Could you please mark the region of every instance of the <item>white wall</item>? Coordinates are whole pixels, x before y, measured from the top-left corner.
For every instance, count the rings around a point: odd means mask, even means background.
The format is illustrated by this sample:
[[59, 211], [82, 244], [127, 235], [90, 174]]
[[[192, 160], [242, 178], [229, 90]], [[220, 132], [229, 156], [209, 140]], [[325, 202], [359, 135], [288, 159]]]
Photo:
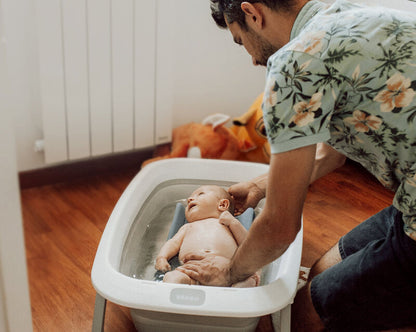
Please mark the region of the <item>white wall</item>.
[[[0, 114], [0, 192], [0, 332], [28, 332], [32, 331], [32, 323], [25, 253], [22, 219], [20, 209], [19, 191], [17, 175], [15, 150], [12, 124], [10, 111], [2, 111]], [[4, 89], [5, 85], [0, 83], [0, 99], [0, 107], [5, 106], [4, 101]]]
[[[173, 62], [172, 74], [169, 78], [172, 87], [173, 127], [192, 121], [200, 121], [209, 114], [220, 112], [233, 116], [238, 116], [245, 112], [258, 94], [262, 92], [264, 81], [264, 69], [252, 67], [250, 58], [243, 49], [234, 44], [228, 31], [218, 29], [211, 18], [208, 0], [175, 0], [175, 10], [167, 21], [159, 22], [165, 28], [172, 30], [174, 36], [173, 47], [170, 54], [166, 54]], [[12, 108], [15, 123], [18, 170], [22, 171], [44, 167], [43, 155], [34, 151], [34, 141], [42, 138], [41, 108], [39, 80], [37, 43], [35, 34], [36, 30], [34, 11], [35, 0], [2, 0], [4, 5], [4, 21], [7, 43], [10, 80], [13, 101]], [[160, 0], [160, 6], [172, 0]]]
[[18, 166], [18, 170], [23, 170], [37, 168], [43, 166], [43, 156], [34, 152], [33, 145], [35, 140], [42, 138], [42, 132], [38, 76], [37, 54], [34, 23], [34, 15], [33, 0], [2, 0], [3, 10], [4, 13], [3, 18], [5, 33], [7, 40], [7, 57], [9, 76], [8, 82], [10, 89], [12, 102], [9, 107], [14, 117], [16, 139]]
[[22, 219], [20, 209], [20, 205], [16, 163], [15, 145], [11, 117], [10, 100], [5, 51], [5, 44], [3, 38], [2, 20], [4, 16], [2, 12], [2, 4], [0, 0], [0, 125], [0, 248], [0, 332], [28, 332], [32, 330], [32, 323], [24, 243]]
[[244, 48], [235, 44], [229, 31], [218, 28], [210, 15], [209, 0], [176, 0], [175, 5], [175, 10], [172, 14], [170, 22], [163, 22], [172, 28], [175, 37], [173, 50], [169, 56], [173, 56], [173, 71], [172, 75], [174, 126], [191, 121], [201, 121], [203, 116], [218, 112], [228, 114], [232, 116], [238, 116], [244, 113], [259, 94], [263, 91], [264, 85], [265, 69], [261, 67], [253, 67], [251, 58], [246, 52]]

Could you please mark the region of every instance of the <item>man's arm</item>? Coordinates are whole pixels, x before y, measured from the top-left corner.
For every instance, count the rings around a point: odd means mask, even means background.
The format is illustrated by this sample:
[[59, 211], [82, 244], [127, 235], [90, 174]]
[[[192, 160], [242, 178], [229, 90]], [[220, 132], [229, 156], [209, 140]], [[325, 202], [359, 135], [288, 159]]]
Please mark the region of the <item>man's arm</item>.
[[251, 227], [246, 239], [237, 250], [232, 261], [230, 271], [230, 282], [234, 283], [245, 279], [254, 273], [260, 268], [280, 257], [294, 240], [301, 227], [301, 218], [303, 207], [314, 166], [316, 146], [313, 145], [287, 152], [272, 155], [271, 160], [267, 186], [265, 206], [261, 214], [256, 218]]

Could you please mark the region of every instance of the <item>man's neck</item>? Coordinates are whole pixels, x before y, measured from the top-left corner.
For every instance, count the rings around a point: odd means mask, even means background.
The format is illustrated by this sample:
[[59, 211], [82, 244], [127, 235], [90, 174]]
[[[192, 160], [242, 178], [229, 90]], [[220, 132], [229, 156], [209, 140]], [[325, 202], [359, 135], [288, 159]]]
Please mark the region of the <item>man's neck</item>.
[[281, 9], [283, 10], [274, 11], [269, 9], [265, 11], [264, 33], [264, 37], [275, 47], [279, 49], [285, 45], [290, 41], [291, 32], [296, 19], [299, 13], [303, 7], [309, 0], [298, 0], [294, 6], [292, 7], [290, 11]]

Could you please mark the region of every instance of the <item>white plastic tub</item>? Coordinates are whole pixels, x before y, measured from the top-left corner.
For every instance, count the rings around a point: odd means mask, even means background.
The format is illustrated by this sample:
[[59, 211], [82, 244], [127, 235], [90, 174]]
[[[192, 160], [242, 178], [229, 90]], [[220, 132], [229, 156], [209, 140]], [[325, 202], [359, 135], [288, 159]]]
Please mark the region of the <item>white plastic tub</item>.
[[[295, 294], [300, 264], [302, 243], [302, 230], [286, 252], [278, 259], [263, 269], [262, 286], [242, 289], [235, 288], [179, 285], [152, 281], [154, 260], [161, 246], [166, 240], [176, 202], [187, 197], [194, 189], [203, 184], [213, 183], [227, 187], [234, 183], [251, 179], [268, 171], [268, 165], [252, 163], [201, 159], [169, 159], [150, 164], [140, 171], [122, 194], [112, 213], [102, 236], [96, 255], [92, 270], [92, 283], [97, 292], [97, 296], [131, 309], [131, 315], [137, 329], [143, 331], [254, 331], [260, 316], [281, 311], [282, 331], [287, 330], [290, 319], [290, 305]], [[95, 321], [103, 320], [95, 316]]]

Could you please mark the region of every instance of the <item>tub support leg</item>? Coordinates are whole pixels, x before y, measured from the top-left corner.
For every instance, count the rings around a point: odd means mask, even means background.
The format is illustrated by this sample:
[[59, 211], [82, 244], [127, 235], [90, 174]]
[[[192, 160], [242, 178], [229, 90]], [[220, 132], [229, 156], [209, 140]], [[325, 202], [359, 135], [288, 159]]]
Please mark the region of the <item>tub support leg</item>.
[[291, 316], [291, 306], [290, 304], [281, 310], [281, 331], [284, 332], [290, 332]]
[[94, 313], [92, 328], [92, 332], [103, 332], [104, 330], [104, 322], [105, 316], [106, 304], [107, 300], [97, 293], [96, 294]]

